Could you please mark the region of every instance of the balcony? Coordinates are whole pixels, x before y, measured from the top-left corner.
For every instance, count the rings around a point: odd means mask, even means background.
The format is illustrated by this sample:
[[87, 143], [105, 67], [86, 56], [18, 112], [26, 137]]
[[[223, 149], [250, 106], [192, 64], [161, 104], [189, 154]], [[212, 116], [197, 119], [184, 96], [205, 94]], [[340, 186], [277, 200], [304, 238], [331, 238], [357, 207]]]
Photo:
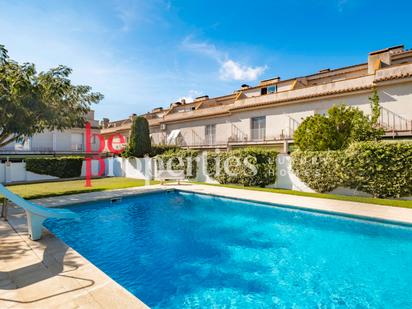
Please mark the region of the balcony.
[[402, 136], [412, 136], [412, 120], [406, 118], [384, 107], [380, 107], [380, 116], [378, 120], [379, 126], [385, 130], [385, 136], [389, 137]]
[[265, 128], [262, 128], [258, 129], [251, 129], [250, 132], [251, 141], [264, 141], [266, 138], [266, 130]]

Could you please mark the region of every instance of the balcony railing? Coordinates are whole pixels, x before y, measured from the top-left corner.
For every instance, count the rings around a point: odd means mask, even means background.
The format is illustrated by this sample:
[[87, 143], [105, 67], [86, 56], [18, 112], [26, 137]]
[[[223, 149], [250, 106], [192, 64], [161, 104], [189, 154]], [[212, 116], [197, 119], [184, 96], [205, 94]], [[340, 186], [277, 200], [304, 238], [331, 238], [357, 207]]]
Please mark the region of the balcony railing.
[[251, 129], [251, 134], [250, 134], [252, 142], [253, 141], [264, 141], [266, 138], [266, 130], [265, 128], [262, 128], [258, 129]]
[[382, 107], [380, 107], [380, 111], [379, 124], [386, 132], [399, 132], [412, 131], [412, 120], [410, 120], [386, 108]]
[[[182, 133], [176, 141], [178, 146], [198, 148], [215, 147], [221, 147], [236, 144], [251, 144], [255, 143], [259, 144], [280, 142], [280, 141], [292, 139], [292, 136], [299, 123], [295, 120], [292, 119], [289, 126], [281, 131], [279, 135], [269, 134], [267, 133], [265, 128], [255, 129], [249, 130], [249, 134], [247, 134], [235, 125], [232, 123], [231, 134], [228, 138], [221, 138], [219, 132], [214, 135], [201, 135], [194, 130], [190, 130]], [[165, 144], [166, 139], [152, 138], [152, 144], [154, 145]]]

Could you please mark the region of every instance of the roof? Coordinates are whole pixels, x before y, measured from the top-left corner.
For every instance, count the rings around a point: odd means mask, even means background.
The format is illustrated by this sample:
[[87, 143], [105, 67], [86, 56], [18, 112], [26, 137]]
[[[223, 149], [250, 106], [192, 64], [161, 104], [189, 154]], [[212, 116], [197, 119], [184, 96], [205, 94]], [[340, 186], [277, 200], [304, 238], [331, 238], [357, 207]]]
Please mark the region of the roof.
[[[299, 101], [309, 101], [316, 98], [336, 96], [342, 94], [370, 91], [374, 87], [380, 83], [395, 80], [412, 78], [412, 50], [403, 51], [403, 46], [397, 46], [370, 53], [372, 55], [389, 52], [393, 59], [407, 59], [402, 63], [378, 67], [374, 74], [368, 74], [368, 63], [363, 63], [330, 70], [322, 70], [317, 73], [282, 81], [277, 78], [268, 79], [263, 81], [258, 85], [238, 90], [231, 94], [210, 98], [206, 96], [202, 100], [172, 105], [168, 109], [157, 110], [141, 115], [148, 119], [150, 126], [158, 126], [164, 123], [187, 121], [208, 117], [218, 117], [248, 109], [267, 107], [278, 104], [295, 103]], [[253, 96], [247, 91], [269, 86], [273, 84], [282, 85], [282, 89], [275, 93]], [[131, 127], [130, 118], [109, 123], [109, 128], [102, 131], [112, 128], [116, 131]]]

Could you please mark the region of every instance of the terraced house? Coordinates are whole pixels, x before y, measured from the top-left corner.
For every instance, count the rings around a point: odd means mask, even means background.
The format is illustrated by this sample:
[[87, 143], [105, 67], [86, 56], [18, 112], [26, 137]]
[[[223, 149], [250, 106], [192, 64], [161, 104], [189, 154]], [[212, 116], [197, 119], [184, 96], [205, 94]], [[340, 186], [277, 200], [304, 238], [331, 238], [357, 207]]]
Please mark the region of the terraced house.
[[[257, 86], [243, 85], [231, 94], [212, 98], [202, 96], [189, 103], [184, 101], [172, 103], [168, 108], [156, 108], [144, 115], [149, 122], [153, 144], [175, 144], [190, 148], [205, 149], [226, 149], [248, 145], [263, 145], [277, 147], [285, 152], [293, 141], [294, 130], [305, 117], [319, 113], [324, 113], [335, 104], [345, 104], [358, 107], [369, 115], [371, 111], [369, 98], [375, 86], [380, 97], [381, 112], [380, 123], [386, 130], [385, 138], [412, 138], [412, 50], [405, 50], [402, 45], [368, 53], [367, 62], [337, 69], [323, 69], [312, 75], [283, 80], [279, 77], [261, 81]], [[118, 133], [128, 136], [133, 115], [128, 119], [111, 122], [107, 119], [103, 119], [101, 134], [108, 135]]]

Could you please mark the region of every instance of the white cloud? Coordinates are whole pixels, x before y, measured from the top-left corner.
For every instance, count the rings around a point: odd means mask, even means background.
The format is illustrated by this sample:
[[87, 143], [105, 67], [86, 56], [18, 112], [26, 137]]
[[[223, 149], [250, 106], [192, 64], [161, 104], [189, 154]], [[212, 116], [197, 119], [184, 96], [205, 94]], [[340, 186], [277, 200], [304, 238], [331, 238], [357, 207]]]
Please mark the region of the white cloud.
[[219, 72], [220, 74], [220, 79], [225, 80], [235, 80], [254, 81], [266, 70], [266, 66], [262, 67], [263, 66], [251, 67], [242, 65], [234, 61], [229, 59], [222, 64]]
[[188, 94], [185, 96], [180, 97], [177, 101], [182, 101], [180, 100], [184, 99], [186, 103], [190, 103], [194, 101], [195, 98], [200, 96], [202, 93], [202, 92], [195, 90], [189, 90]]
[[243, 65], [229, 58], [228, 54], [217, 49], [215, 45], [207, 42], [196, 42], [192, 40], [192, 36], [189, 36], [184, 39], [182, 43], [182, 47], [187, 50], [201, 54], [211, 58], [215, 60], [219, 63], [220, 67], [219, 72], [219, 76], [221, 80], [235, 80], [254, 81], [266, 70], [267, 66], [258, 66], [254, 67]]

